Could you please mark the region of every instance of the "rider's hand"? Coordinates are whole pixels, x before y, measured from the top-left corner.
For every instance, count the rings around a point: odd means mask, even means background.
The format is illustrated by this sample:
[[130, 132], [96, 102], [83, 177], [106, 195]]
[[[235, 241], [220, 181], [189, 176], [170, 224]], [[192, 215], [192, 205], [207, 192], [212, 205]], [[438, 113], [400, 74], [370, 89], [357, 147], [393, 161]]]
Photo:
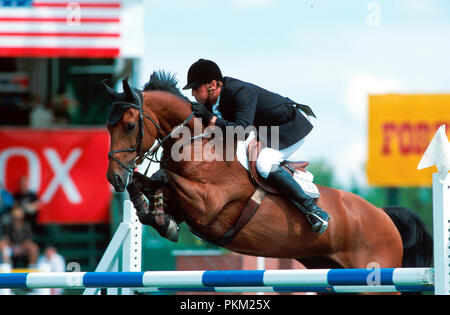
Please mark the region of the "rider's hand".
[[213, 117], [214, 116], [203, 104], [197, 103], [193, 102], [195, 103], [192, 103], [192, 109], [194, 113], [195, 116], [201, 118], [203, 123], [207, 126]]

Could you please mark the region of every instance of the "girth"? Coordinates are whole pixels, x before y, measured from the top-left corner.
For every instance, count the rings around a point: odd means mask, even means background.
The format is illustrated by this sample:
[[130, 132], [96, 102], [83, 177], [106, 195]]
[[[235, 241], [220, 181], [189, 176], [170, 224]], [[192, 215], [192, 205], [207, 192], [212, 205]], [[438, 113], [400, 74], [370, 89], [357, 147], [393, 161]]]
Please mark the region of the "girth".
[[219, 246], [224, 246], [230, 242], [246, 225], [254, 215], [258, 209], [266, 195], [266, 191], [258, 187], [241, 212], [238, 218], [231, 229], [225, 233], [222, 237], [213, 243]]

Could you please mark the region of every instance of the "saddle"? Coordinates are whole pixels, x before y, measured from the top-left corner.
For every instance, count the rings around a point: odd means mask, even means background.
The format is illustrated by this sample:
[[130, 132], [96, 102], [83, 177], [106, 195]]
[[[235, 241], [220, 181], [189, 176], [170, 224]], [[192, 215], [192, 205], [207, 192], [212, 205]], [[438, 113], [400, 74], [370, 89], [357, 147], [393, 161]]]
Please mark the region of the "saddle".
[[[257, 158], [260, 152], [263, 148], [263, 143], [255, 138], [256, 139], [251, 140], [248, 146], [247, 150], [247, 154], [249, 162], [249, 171], [252, 180], [257, 186], [270, 193], [279, 194], [278, 190], [270, 184], [268, 180], [262, 177], [258, 172], [256, 168], [256, 164]], [[283, 161], [280, 166], [287, 170], [293, 177], [295, 172], [296, 171], [306, 173], [306, 168], [310, 163], [306, 161], [297, 162], [293, 162]]]

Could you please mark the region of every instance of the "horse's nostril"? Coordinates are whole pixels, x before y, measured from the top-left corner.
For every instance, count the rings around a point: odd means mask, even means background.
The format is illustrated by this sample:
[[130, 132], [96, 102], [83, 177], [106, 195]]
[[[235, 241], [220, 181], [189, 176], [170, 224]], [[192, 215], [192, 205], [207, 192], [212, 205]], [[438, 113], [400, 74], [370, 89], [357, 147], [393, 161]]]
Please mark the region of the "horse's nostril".
[[120, 175], [119, 174], [115, 174], [115, 178], [116, 188], [124, 188], [124, 184]]

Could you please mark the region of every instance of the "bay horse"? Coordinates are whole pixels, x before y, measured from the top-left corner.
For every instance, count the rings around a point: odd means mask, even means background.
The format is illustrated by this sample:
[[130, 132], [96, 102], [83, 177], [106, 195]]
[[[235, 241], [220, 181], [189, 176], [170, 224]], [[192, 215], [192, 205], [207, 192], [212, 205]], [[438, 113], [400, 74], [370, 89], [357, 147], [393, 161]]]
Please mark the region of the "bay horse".
[[[194, 120], [190, 101], [179, 92], [175, 77], [163, 72], [154, 72], [142, 91], [129, 87], [127, 79], [123, 80], [124, 92], [120, 93], [104, 84], [107, 95], [115, 102], [107, 124], [111, 139], [107, 178], [117, 191], [124, 191], [136, 165], [158, 140], [163, 150], [164, 164], [145, 185], [163, 186], [163, 193], [167, 201], [166, 212], [174, 217], [178, 223], [185, 221], [193, 231], [212, 243], [228, 232], [238, 218], [241, 211], [257, 188], [249, 174], [235, 157], [233, 161], [224, 161], [220, 159], [174, 161], [169, 155], [176, 140], [169, 137], [176, 127], [184, 126], [193, 132]], [[391, 207], [379, 208], [353, 193], [318, 185], [320, 196], [317, 204], [331, 215], [328, 229], [322, 234], [314, 233], [304, 214], [288, 200], [277, 194], [268, 193], [251, 219], [223, 248], [246, 255], [296, 259], [307, 268], [365, 268], [374, 263], [381, 268], [412, 267], [427, 267], [432, 263], [432, 239], [418, 215], [405, 207]], [[187, 150], [203, 149], [209, 139], [200, 139]]]

